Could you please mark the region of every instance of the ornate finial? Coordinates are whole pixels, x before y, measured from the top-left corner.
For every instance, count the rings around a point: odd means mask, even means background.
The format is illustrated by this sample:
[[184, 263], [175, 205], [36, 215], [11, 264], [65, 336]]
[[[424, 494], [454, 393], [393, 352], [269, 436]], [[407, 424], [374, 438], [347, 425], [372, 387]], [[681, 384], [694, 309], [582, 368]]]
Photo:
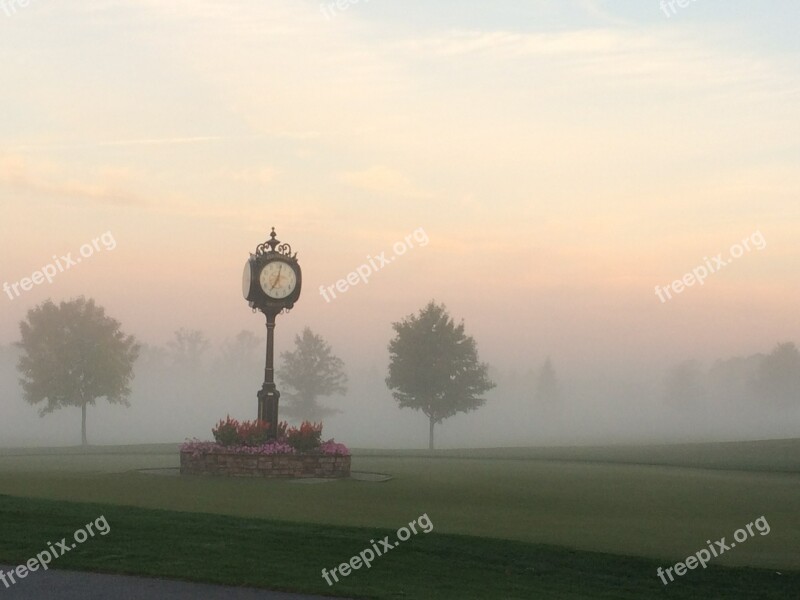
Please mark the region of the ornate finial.
[[282, 243], [276, 238], [275, 228], [272, 226], [269, 240], [259, 245], [256, 249], [256, 256], [261, 256], [268, 252], [276, 252], [296, 259], [297, 252], [292, 256], [290, 244]]
[[280, 241], [276, 239], [276, 234], [274, 226], [273, 228], [272, 226], [270, 235], [270, 239], [267, 243], [270, 247], [273, 252], [280, 243]]

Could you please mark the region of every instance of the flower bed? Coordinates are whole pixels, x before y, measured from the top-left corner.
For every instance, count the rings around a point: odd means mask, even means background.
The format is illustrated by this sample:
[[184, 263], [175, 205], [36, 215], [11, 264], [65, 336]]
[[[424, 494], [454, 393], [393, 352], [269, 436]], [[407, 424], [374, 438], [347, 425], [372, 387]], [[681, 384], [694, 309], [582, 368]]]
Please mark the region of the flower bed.
[[261, 423], [239, 423], [228, 418], [213, 430], [216, 442], [189, 440], [181, 446], [180, 455], [181, 475], [235, 476], [239, 477], [342, 478], [350, 477], [351, 455], [347, 447], [332, 440], [319, 442], [322, 426], [304, 423], [300, 429], [288, 429], [283, 422], [279, 428], [281, 435], [278, 440], [264, 441], [258, 433], [264, 428]]
[[346, 478], [350, 476], [351, 459], [350, 455], [302, 454], [272, 454], [238, 453], [225, 450], [217, 452], [201, 453], [190, 451], [181, 451], [181, 475], [190, 475], [280, 478]]

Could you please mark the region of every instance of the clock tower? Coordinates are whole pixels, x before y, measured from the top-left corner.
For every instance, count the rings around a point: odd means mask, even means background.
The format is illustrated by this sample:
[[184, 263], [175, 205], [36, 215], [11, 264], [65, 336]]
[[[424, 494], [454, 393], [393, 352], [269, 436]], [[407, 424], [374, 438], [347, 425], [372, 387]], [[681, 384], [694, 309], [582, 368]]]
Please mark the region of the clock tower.
[[278, 426], [278, 406], [280, 395], [274, 381], [274, 330], [277, 315], [292, 308], [300, 295], [302, 278], [296, 252], [292, 254], [291, 246], [276, 239], [276, 233], [273, 227], [268, 241], [259, 245], [245, 264], [243, 279], [243, 296], [253, 310], [262, 312], [266, 316], [267, 342], [264, 384], [258, 394], [258, 419], [269, 423], [270, 438], [276, 438]]

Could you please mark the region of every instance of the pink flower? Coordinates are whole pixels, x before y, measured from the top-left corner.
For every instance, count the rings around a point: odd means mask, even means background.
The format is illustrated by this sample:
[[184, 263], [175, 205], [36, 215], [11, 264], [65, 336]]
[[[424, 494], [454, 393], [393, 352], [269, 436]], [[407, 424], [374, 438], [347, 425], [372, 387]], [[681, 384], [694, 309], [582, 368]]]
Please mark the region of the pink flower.
[[246, 446], [242, 445], [230, 446], [224, 446], [215, 442], [202, 441], [195, 439], [182, 443], [181, 452], [190, 452], [195, 456], [206, 454], [224, 453], [228, 453], [248, 455], [264, 455], [295, 454], [295, 450], [290, 446], [284, 442], [273, 440], [257, 446]]
[[324, 442], [320, 445], [319, 450], [322, 454], [329, 455], [334, 455], [349, 456], [350, 452], [348, 448], [343, 444], [337, 443], [332, 439], [331, 440]]

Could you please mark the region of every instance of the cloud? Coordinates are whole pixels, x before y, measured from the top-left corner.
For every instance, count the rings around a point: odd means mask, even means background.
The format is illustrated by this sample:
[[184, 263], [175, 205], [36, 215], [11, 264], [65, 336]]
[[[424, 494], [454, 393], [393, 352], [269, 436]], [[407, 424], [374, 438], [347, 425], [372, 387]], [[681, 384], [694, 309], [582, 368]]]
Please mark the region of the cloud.
[[366, 191], [381, 194], [406, 197], [418, 199], [430, 198], [431, 194], [423, 191], [416, 187], [408, 177], [397, 171], [384, 166], [375, 166], [364, 170], [339, 173], [337, 179], [341, 182], [352, 187]]
[[621, 26], [629, 26], [633, 23], [629, 21], [610, 14], [608, 10], [600, 4], [599, 0], [579, 0], [578, 5], [588, 14], [593, 17], [609, 24]]
[[799, 90], [796, 64], [781, 64], [737, 49], [733, 35], [725, 30], [706, 27], [702, 30], [688, 26], [677, 31], [666, 27], [642, 29], [612, 27], [554, 32], [534, 32], [455, 30], [403, 41], [398, 46], [423, 59], [484, 61], [485, 65], [497, 69], [501, 64], [529, 69], [535, 67], [539, 73], [549, 73], [559, 80], [577, 77], [591, 77], [614, 86], [619, 93], [619, 85], [662, 85], [685, 88], [706, 88], [735, 85], [752, 89], [779, 81], [795, 90]]
[[257, 167], [234, 170], [226, 170], [221, 173], [223, 177], [226, 177], [236, 182], [263, 185], [268, 185], [273, 183], [279, 172], [276, 168], [264, 166], [262, 167]]
[[26, 144], [13, 149], [18, 152], [41, 150], [67, 150], [109, 147], [152, 146], [185, 145], [200, 143], [242, 141], [262, 140], [270, 138], [280, 138], [296, 140], [307, 140], [319, 137], [319, 131], [287, 131], [245, 136], [203, 136], [181, 137], [165, 137], [95, 141], [66, 143]]
[[147, 203], [141, 198], [122, 189], [122, 185], [129, 175], [128, 171], [117, 169], [107, 169], [99, 171], [95, 180], [89, 181], [67, 178], [60, 169], [51, 163], [41, 162], [33, 164], [27, 159], [14, 155], [0, 156], [0, 188], [6, 188], [18, 194], [30, 194], [62, 200], [78, 200], [101, 204], [131, 206], [142, 206]]

